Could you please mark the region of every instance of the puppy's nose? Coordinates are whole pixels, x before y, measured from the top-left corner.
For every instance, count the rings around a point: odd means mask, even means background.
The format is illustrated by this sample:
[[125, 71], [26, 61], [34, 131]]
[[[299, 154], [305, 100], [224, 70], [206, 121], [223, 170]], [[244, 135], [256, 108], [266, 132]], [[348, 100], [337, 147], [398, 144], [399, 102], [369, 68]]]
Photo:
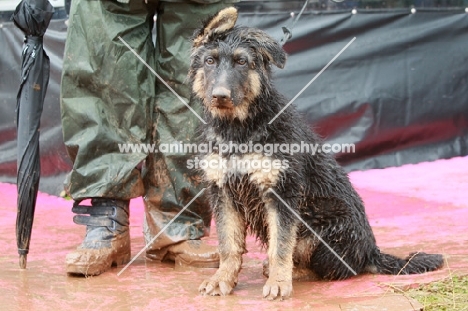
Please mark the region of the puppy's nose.
[[228, 89], [224, 87], [215, 87], [213, 90], [212, 95], [213, 99], [220, 100], [230, 100], [231, 98], [231, 91]]

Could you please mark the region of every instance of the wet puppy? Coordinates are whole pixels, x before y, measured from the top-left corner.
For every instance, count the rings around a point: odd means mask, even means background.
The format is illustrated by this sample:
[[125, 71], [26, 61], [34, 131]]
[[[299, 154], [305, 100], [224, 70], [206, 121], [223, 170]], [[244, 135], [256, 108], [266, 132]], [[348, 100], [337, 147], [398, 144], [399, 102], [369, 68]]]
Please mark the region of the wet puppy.
[[431, 271], [443, 266], [443, 256], [421, 253], [413, 254], [403, 259], [381, 252], [377, 246], [360, 197], [353, 188], [345, 172], [329, 153], [291, 152], [280, 146], [321, 144], [319, 137], [306, 126], [292, 105], [280, 113], [288, 101], [273, 87], [271, 66], [284, 67], [287, 56], [280, 45], [266, 33], [258, 29], [236, 26], [237, 12], [233, 7], [221, 11], [194, 34], [189, 78], [192, 84], [193, 96], [203, 101], [205, 125], [202, 125], [202, 142], [212, 142], [219, 152], [204, 155], [204, 175], [208, 185], [209, 199], [215, 215], [221, 260], [219, 269], [214, 276], [202, 283], [199, 289], [203, 295], [225, 295], [230, 293], [237, 283], [245, 246], [246, 231], [250, 230], [268, 250], [268, 279], [263, 289], [263, 296], [272, 299], [290, 296], [292, 291], [292, 268], [309, 270], [321, 278], [331, 280], [345, 279], [357, 273], [408, 274]]

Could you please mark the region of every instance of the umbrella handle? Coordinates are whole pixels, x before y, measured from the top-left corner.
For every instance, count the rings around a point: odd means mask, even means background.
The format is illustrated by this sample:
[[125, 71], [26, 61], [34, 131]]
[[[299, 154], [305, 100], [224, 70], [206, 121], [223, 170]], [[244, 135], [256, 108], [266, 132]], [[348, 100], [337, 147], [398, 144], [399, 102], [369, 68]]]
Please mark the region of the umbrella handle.
[[19, 265], [21, 269], [26, 269], [27, 261], [27, 254], [20, 254], [19, 257]]

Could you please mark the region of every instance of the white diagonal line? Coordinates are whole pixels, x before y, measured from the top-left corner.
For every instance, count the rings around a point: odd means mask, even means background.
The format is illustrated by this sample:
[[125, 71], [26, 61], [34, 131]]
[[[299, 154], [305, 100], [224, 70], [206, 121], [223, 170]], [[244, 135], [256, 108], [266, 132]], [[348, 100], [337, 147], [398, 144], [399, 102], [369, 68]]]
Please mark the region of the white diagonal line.
[[327, 69], [344, 51], [353, 43], [356, 38], [357, 37], [354, 37], [334, 58], [307, 84], [307, 85], [303, 87], [295, 97], [289, 101], [289, 103], [267, 124], [271, 124], [278, 116], [284, 112], [284, 110], [288, 108], [288, 106], [292, 104], [309, 86]]
[[207, 188], [203, 188], [189, 203], [172, 218], [158, 233], [156, 236], [154, 236], [150, 242], [146, 244], [146, 246], [142, 249], [141, 249], [139, 253], [133, 257], [133, 259], [116, 275], [119, 276], [127, 269], [128, 265], [129, 266], [150, 246], [178, 217], [187, 209], [190, 204], [194, 202], [196, 198], [200, 196], [205, 190]]
[[315, 236], [342, 262], [354, 275], [357, 275], [357, 273], [339, 256], [314, 230], [301, 218], [299, 214], [298, 214], [272, 189], [271, 188], [267, 190], [270, 191], [287, 207]]
[[188, 105], [182, 97], [177, 94], [177, 92], [170, 87], [154, 69], [150, 67], [144, 59], [138, 55], [135, 50], [130, 47], [130, 45], [119, 36], [119, 40], [140, 60], [160, 81], [185, 105], [191, 110], [193, 114], [197, 116], [203, 124], [207, 124], [205, 120], [200, 117], [194, 109]]

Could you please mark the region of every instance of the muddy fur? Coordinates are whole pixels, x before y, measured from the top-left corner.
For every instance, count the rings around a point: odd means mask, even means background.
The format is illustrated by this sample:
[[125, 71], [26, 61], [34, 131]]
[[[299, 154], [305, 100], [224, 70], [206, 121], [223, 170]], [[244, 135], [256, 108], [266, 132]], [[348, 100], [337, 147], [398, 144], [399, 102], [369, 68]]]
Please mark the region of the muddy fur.
[[[357, 273], [405, 274], [422, 273], [440, 268], [443, 264], [443, 256], [421, 253], [413, 254], [404, 259], [382, 253], [379, 249], [365, 213], [363, 202], [352, 186], [345, 172], [330, 154], [322, 153], [297, 153], [293, 154], [277, 152], [269, 156], [262, 154], [248, 154], [230, 151], [222, 153], [222, 159], [229, 160], [242, 158], [287, 161], [288, 165], [270, 173], [256, 169], [235, 169], [219, 170], [211, 168], [205, 169], [205, 178], [208, 185], [209, 199], [214, 212], [218, 233], [221, 260], [220, 267], [213, 277], [203, 282], [199, 289], [202, 294], [215, 295], [228, 295], [235, 286], [245, 250], [246, 231], [250, 230], [268, 249], [269, 277], [263, 289], [263, 296], [271, 299], [290, 296], [292, 289], [292, 278], [291, 273], [293, 266], [312, 270], [319, 277], [329, 280], [337, 280], [349, 278], [354, 274], [324, 246], [289, 210], [269, 189], [272, 189], [312, 227]], [[189, 77], [193, 87], [193, 96], [203, 101], [205, 125], [201, 127], [201, 142], [212, 141], [215, 146], [231, 142], [239, 144], [252, 142], [264, 145], [278, 143], [321, 143], [320, 139], [303, 121], [292, 104], [272, 124], [268, 124], [288, 102], [273, 86], [271, 66], [283, 67], [286, 61], [286, 54], [277, 42], [261, 30], [233, 25], [238, 16], [236, 10], [230, 7], [229, 11], [224, 10], [207, 22], [194, 35]], [[205, 159], [218, 157], [218, 153], [205, 155]]]

